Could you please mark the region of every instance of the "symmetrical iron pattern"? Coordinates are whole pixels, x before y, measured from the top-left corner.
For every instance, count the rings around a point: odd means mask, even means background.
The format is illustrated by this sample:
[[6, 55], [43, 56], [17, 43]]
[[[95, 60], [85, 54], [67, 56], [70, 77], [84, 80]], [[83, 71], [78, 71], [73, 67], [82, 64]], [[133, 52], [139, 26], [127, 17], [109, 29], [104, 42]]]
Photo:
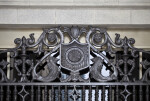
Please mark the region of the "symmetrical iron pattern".
[[[135, 40], [132, 38], [126, 38], [128, 37], [120, 38], [120, 34], [116, 34], [115, 41], [112, 40], [106, 30], [106, 29], [94, 27], [83, 27], [73, 26], [71, 27], [59, 27], [47, 29], [43, 29], [43, 32], [39, 38], [35, 42], [34, 33], [30, 34], [30, 38], [23, 37], [15, 39], [16, 48], [5, 50], [0, 52], [2, 54], [10, 52], [13, 60], [10, 74], [13, 74], [11, 78], [7, 78], [7, 66], [9, 62], [1, 56], [0, 69], [0, 101], [72, 101], [94, 101], [92, 100], [99, 101], [142, 101], [144, 100], [149, 101], [150, 98], [149, 93], [149, 87], [150, 83], [149, 79], [150, 71], [150, 62], [146, 59], [139, 63], [143, 66], [143, 74], [141, 79], [133, 75], [138, 75], [140, 70], [136, 62], [139, 57], [139, 52], [150, 54], [149, 52], [134, 47]], [[108, 73], [109, 71], [109, 75], [105, 76], [102, 71], [105, 67]], [[64, 40], [67, 35], [70, 39], [68, 44]], [[44, 69], [48, 71], [46, 74], [41, 73]], [[116, 57], [120, 54], [119, 58]], [[117, 53], [119, 49], [120, 53]], [[85, 42], [82, 40], [85, 39]]]

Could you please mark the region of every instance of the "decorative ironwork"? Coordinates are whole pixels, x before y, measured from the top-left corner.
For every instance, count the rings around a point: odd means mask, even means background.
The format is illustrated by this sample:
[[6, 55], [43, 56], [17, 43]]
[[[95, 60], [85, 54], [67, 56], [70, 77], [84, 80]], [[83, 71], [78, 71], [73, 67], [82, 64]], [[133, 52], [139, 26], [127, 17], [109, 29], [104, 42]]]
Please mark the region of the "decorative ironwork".
[[128, 96], [132, 95], [130, 94], [132, 93], [128, 91], [127, 86], [126, 84], [124, 89], [120, 94], [123, 96], [124, 100], [125, 101], [127, 101]]
[[144, 61], [140, 63], [142, 64], [144, 69], [145, 69], [147, 69], [146, 71], [145, 72], [142, 78], [142, 81], [149, 81], [148, 78], [148, 77], [150, 74], [150, 68], [148, 68], [148, 70], [147, 67], [148, 66], [150, 65], [150, 61], [149, 63], [147, 60]]
[[70, 95], [73, 100], [73, 101], [77, 101], [77, 100], [80, 96], [80, 94], [77, 90], [75, 86], [74, 87], [74, 88], [70, 94]]
[[9, 63], [4, 60], [3, 59], [0, 63], [0, 66], [2, 66], [2, 70], [0, 67], [1, 78], [0, 82], [6, 82], [4, 81], [8, 82], [9, 81], [6, 76], [6, 75], [3, 70], [6, 69], [6, 68]]
[[[150, 63], [148, 59], [144, 59], [141, 63], [143, 66], [143, 72], [142, 79], [138, 79], [132, 78], [134, 71], [138, 69], [136, 66], [136, 58], [139, 58], [138, 55], [139, 52], [150, 54], [149, 52], [134, 47], [135, 40], [132, 38], [126, 38], [128, 37], [120, 38], [120, 34], [116, 34], [114, 43], [111, 38], [105, 29], [96, 27], [83, 27], [74, 26], [70, 27], [60, 27], [45, 29], [43, 29], [43, 32], [37, 40], [34, 37], [33, 33], [29, 35], [29, 38], [24, 37], [15, 39], [14, 42], [16, 44], [16, 48], [5, 50], [0, 52], [0, 54], [4, 53], [11, 52], [11, 58], [13, 58], [13, 65], [11, 68], [12, 72], [17, 75], [11, 78], [7, 78], [7, 66], [9, 63], [2, 57], [0, 64], [0, 98], [2, 101], [9, 100], [13, 99], [14, 101], [19, 100], [18, 94], [22, 97], [23, 101], [25, 101], [26, 96], [30, 94], [31, 96], [31, 101], [37, 100], [41, 101], [42, 97], [42, 91], [44, 91], [45, 100], [56, 100], [56, 94], [58, 90], [58, 99], [62, 101], [63, 95], [65, 100], [66, 100], [70, 97], [75, 101], [79, 99], [84, 100], [87, 95], [89, 100], [92, 100], [93, 95], [92, 91], [95, 90], [95, 94], [96, 100], [99, 100], [100, 91], [101, 89], [102, 100], [105, 101], [105, 91], [108, 90], [108, 99], [113, 101], [112, 96], [112, 91], [114, 95], [115, 93], [114, 101], [120, 101], [120, 94], [124, 97], [125, 101], [132, 99], [129, 95], [133, 94], [133, 100], [137, 97], [136, 92], [139, 92], [140, 100], [146, 99], [149, 100], [149, 94], [142, 95], [141, 91], [146, 87], [146, 93], [149, 93], [149, 81], [150, 69], [149, 67]], [[105, 68], [109, 73], [106, 77], [101, 71]], [[127, 85], [133, 86], [132, 93], [127, 90]], [[67, 35], [70, 39], [69, 43], [63, 42]], [[118, 54], [118, 49], [122, 52], [119, 58], [116, 58]], [[41, 73], [44, 69], [47, 70], [46, 76]], [[21, 85], [23, 89], [19, 92], [18, 90]], [[80, 40], [84, 37], [86, 42]], [[80, 89], [77, 92], [76, 86]], [[123, 91], [121, 91], [123, 86], [125, 87]], [[86, 95], [85, 91], [90, 92]], [[35, 54], [34, 58], [30, 57]], [[72, 92], [68, 93], [71, 88]], [[3, 97], [7, 95], [7, 99]], [[31, 54], [28, 53], [30, 49]], [[62, 94], [63, 91], [65, 95]], [[85, 77], [85, 75], [89, 75]], [[6, 90], [6, 92], [3, 91]], [[68, 95], [71, 94], [71, 96]]]
[[25, 101], [26, 96], [29, 94], [25, 89], [25, 86], [22, 86], [22, 90], [18, 93], [22, 98], [22, 101]]

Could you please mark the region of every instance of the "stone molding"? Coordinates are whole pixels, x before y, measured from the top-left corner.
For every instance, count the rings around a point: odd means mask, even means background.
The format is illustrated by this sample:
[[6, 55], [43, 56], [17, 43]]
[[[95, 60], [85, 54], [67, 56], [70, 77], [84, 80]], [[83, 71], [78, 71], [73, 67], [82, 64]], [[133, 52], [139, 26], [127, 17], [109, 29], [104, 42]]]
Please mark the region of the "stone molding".
[[8, 0], [0, 0], [0, 7], [114, 7], [133, 8], [137, 7], [142, 8], [149, 8], [150, 6], [150, 1], [148, 0], [12, 0], [14, 1]]

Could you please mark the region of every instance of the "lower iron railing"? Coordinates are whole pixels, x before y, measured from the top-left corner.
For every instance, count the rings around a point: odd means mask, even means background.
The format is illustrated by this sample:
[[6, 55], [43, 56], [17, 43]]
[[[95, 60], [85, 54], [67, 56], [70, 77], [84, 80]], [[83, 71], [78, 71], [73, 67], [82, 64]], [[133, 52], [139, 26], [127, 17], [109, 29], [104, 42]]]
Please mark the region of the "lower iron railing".
[[130, 82], [126, 83], [114, 82], [116, 83], [1, 83], [0, 86], [0, 101], [149, 101], [150, 97], [150, 94], [149, 89], [150, 91], [149, 83], [134, 83]]

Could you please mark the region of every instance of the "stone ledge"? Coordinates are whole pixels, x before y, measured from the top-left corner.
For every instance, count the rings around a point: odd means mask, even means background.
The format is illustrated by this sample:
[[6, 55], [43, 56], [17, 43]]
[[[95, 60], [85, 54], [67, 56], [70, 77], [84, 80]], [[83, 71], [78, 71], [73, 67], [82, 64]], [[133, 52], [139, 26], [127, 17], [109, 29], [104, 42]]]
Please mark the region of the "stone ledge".
[[108, 28], [115, 29], [119, 29], [117, 28], [121, 29], [119, 28], [124, 29], [150, 29], [150, 24], [0, 24], [0, 29], [3, 28], [9, 28], [7, 29], [11, 28], [16, 29], [28, 28], [26, 29], [31, 28], [48, 28], [52, 27], [65, 26], [70, 26], [75, 25], [88, 27], [86, 26], [92, 26], [90, 25], [97, 27], [107, 28], [110, 29]]
[[107, 8], [111, 7], [118, 8], [118, 7], [129, 8], [136, 8], [134, 7], [143, 8], [150, 8], [150, 1], [145, 0], [141, 1], [132, 0], [131, 2], [128, 0], [125, 2], [124, 0], [124, 2], [120, 0], [119, 1], [117, 0], [102, 0], [100, 1], [96, 0], [86, 1], [88, 0], [83, 1], [79, 0], [75, 1], [71, 0], [66, 0], [68, 1], [64, 0], [50, 1], [43, 0], [45, 1], [41, 0], [25, 0], [27, 1], [22, 0], [8, 1], [0, 0], [0, 7], [5, 7], [3, 8], [12, 7], [17, 7], [15, 8], [22, 7], [45, 7], [43, 8], [48, 7], [56, 7], [54, 8], [59, 7], [106, 7], [104, 8], [109, 7]]

